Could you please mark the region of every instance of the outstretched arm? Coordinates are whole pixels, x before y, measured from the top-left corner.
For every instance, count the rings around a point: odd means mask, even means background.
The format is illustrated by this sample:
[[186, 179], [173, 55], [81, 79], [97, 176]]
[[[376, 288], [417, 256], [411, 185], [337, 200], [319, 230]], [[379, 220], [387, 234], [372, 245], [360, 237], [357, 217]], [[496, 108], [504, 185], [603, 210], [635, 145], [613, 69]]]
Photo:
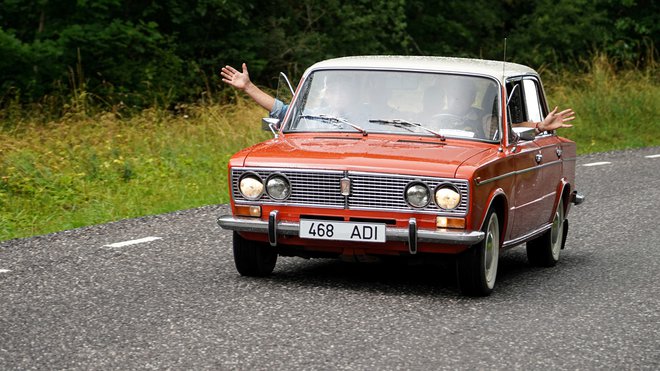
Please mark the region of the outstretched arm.
[[520, 123], [514, 125], [519, 126], [532, 127], [536, 128], [538, 133], [542, 132], [547, 131], [555, 130], [559, 128], [569, 128], [573, 126], [570, 124], [565, 124], [565, 122], [571, 121], [575, 119], [575, 112], [571, 109], [566, 109], [560, 112], [557, 112], [559, 107], [555, 107], [541, 122], [533, 122], [529, 121]]
[[249, 75], [246, 64], [242, 63], [242, 72], [241, 72], [230, 66], [224, 66], [221, 70], [222, 81], [235, 88], [243, 91], [261, 106], [270, 112], [272, 110], [276, 100], [271, 96], [260, 89], [250, 81]]

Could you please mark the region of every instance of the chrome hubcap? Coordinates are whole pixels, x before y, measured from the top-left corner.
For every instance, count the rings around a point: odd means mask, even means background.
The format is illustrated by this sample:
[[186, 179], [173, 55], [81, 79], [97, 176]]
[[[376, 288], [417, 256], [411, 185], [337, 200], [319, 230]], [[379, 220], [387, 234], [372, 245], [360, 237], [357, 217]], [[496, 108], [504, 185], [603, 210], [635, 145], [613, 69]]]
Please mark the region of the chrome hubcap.
[[561, 248], [563, 237], [563, 203], [560, 203], [552, 224], [551, 237], [551, 249], [552, 255], [555, 260], [558, 260]]
[[492, 214], [491, 218], [490, 218], [486, 234], [485, 247], [484, 251], [485, 255], [484, 265], [486, 282], [489, 288], [493, 288], [495, 283], [498, 263], [499, 249], [499, 225], [496, 213]]

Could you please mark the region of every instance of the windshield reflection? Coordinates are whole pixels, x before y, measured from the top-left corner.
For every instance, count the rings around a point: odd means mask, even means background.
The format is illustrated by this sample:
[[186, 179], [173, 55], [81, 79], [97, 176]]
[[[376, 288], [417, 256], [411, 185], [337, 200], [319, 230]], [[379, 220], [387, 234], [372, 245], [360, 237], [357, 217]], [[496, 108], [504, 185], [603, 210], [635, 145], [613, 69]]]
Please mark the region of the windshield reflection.
[[[472, 138], [488, 140], [498, 140], [499, 111], [497, 83], [485, 77], [443, 74], [391, 71], [339, 70], [316, 71], [308, 76], [294, 105], [285, 132], [357, 131], [365, 131], [371, 133], [389, 133]], [[328, 125], [327, 120], [319, 120], [318, 117], [332, 117], [353, 125]]]

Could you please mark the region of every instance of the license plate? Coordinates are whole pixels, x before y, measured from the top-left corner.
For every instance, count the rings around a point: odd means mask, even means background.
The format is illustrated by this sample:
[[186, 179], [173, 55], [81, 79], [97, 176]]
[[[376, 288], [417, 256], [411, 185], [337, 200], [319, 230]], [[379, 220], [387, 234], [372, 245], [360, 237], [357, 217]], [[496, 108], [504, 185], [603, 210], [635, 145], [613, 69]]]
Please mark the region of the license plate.
[[349, 222], [301, 219], [300, 226], [299, 237], [311, 239], [335, 240], [364, 242], [385, 242], [386, 225], [377, 223]]

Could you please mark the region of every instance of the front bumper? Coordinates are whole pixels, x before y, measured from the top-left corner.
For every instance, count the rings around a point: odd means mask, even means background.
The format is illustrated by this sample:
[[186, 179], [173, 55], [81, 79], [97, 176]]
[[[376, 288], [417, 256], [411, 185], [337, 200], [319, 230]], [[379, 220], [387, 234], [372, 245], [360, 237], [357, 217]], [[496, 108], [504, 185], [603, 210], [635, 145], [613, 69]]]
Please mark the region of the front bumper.
[[[408, 228], [386, 227], [386, 239], [389, 241], [405, 241], [408, 243], [409, 251], [412, 255], [417, 252], [417, 242], [428, 242], [441, 244], [472, 245], [481, 241], [485, 235], [483, 231], [474, 231], [470, 232], [441, 229], [432, 230], [428, 229], [418, 229], [416, 219], [411, 217]], [[269, 215], [268, 221], [260, 219], [241, 217], [236, 217], [232, 215], [226, 215], [220, 216], [217, 220], [218, 225], [225, 229], [243, 232], [251, 232], [268, 234], [269, 243], [273, 246], [277, 246], [277, 235], [291, 235], [298, 236], [300, 228], [298, 222], [282, 221], [278, 220], [278, 211], [272, 211]]]

